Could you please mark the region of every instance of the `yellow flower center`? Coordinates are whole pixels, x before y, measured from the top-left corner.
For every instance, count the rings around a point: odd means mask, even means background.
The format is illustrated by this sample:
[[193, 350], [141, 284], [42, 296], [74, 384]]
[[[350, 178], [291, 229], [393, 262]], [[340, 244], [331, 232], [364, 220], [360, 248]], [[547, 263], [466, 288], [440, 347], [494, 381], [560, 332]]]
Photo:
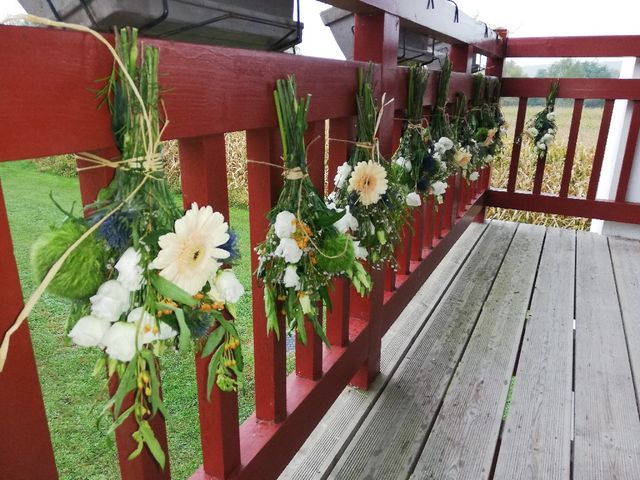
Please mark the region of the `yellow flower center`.
[[189, 244], [184, 246], [180, 256], [179, 262], [184, 265], [188, 265], [190, 267], [194, 267], [203, 261], [205, 255], [204, 254], [205, 250], [203, 245], [199, 243], [194, 244]]

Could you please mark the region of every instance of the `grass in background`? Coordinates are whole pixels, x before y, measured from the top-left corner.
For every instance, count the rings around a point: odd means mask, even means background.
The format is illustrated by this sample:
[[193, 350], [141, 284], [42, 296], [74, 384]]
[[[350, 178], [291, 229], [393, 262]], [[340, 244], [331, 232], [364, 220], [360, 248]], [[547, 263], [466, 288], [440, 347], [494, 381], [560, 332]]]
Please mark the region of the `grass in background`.
[[[569, 196], [586, 197], [602, 114], [602, 108], [583, 108], [569, 191]], [[573, 107], [572, 105], [556, 107], [558, 131], [555, 142], [551, 147], [546, 161], [542, 189], [542, 193], [557, 194], [559, 190], [563, 172]], [[487, 213], [487, 218], [490, 218], [582, 230], [588, 230], [591, 223], [589, 219], [496, 208], [490, 208]], [[495, 160], [492, 167], [491, 186], [497, 188], [506, 188], [507, 184], [517, 110], [515, 106], [504, 106], [503, 111], [509, 127], [503, 155]], [[515, 190], [532, 191], [537, 159], [527, 142], [522, 147]], [[528, 106], [526, 114], [526, 122], [543, 107], [537, 106]]]
[[[118, 466], [113, 438], [105, 435], [106, 425], [96, 426], [96, 418], [107, 397], [104, 378], [92, 378], [91, 373], [99, 354], [97, 350], [70, 346], [64, 340], [64, 325], [70, 304], [56, 297], [45, 294], [30, 317], [29, 321], [56, 459], [61, 480], [111, 480], [119, 477]], [[50, 226], [61, 221], [62, 215], [54, 206], [48, 196], [51, 190], [60, 204], [67, 207], [76, 202], [76, 213], [80, 204], [78, 180], [41, 172], [35, 162], [24, 161], [0, 164], [0, 174], [24, 296], [28, 297], [36, 287], [32, 275], [29, 257], [32, 242]], [[177, 479], [189, 477], [202, 462], [201, 453], [194, 364], [192, 354], [169, 353], [162, 358], [163, 388], [169, 415], [167, 419], [172, 476]], [[246, 358], [244, 390], [239, 395], [240, 421], [244, 420], [254, 410], [254, 397], [252, 331], [250, 285], [251, 272], [249, 250], [248, 210], [234, 207], [230, 211], [231, 223], [238, 234], [243, 258], [235, 270], [247, 293], [238, 305], [238, 326]]]

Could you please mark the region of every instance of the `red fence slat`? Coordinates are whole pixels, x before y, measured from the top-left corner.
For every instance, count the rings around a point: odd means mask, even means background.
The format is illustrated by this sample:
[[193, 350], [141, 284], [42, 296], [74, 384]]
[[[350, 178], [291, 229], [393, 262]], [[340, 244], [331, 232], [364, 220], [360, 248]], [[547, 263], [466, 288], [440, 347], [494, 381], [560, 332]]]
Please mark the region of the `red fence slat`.
[[[256, 417], [260, 420], [277, 422], [286, 418], [286, 352], [284, 318], [279, 318], [280, 340], [273, 332], [268, 335], [262, 288], [256, 277], [252, 276], [253, 333], [254, 337], [254, 357], [261, 360], [255, 362]], [[249, 205], [252, 271], [258, 267], [258, 258], [254, 248], [265, 239], [269, 226], [265, 215], [277, 199], [282, 183], [281, 169], [253, 161], [282, 165], [281, 155], [282, 151], [277, 131], [273, 129], [248, 130], [246, 134], [247, 144], [249, 195]]]
[[587, 195], [587, 199], [591, 200], [595, 199], [603, 161], [606, 146], [610, 127], [613, 109], [615, 102], [612, 98], [605, 101], [598, 137], [589, 184]]
[[514, 192], [517, 180], [517, 176], [522, 142], [522, 135], [524, 128], [528, 97], [523, 97], [519, 99], [519, 101], [512, 150], [511, 160], [509, 172], [507, 191]]
[[564, 169], [559, 193], [560, 197], [567, 197], [572, 174], [572, 170], [578, 136], [584, 100], [580, 99], [576, 99], [574, 105], [572, 118], [566, 153]]
[[537, 155], [537, 160], [534, 178], [532, 192], [535, 195], [540, 194], [542, 187], [545, 169], [547, 154], [547, 150]]
[[[599, 99], [606, 99], [610, 98], [634, 100], [640, 100], [640, 79], [585, 78], [561, 78], [558, 98]], [[502, 97], [511, 97], [546, 98], [551, 84], [556, 78], [503, 78], [501, 92]]]
[[[238, 397], [236, 392], [222, 392], [214, 385], [211, 395], [211, 401], [207, 400], [207, 385], [209, 357], [203, 358], [197, 354], [196, 365], [201, 437], [204, 470], [209, 474], [221, 479], [226, 478], [240, 465], [240, 450], [238, 412]], [[211, 205], [215, 211], [220, 211], [229, 222], [228, 193], [226, 167], [225, 139], [223, 134], [204, 137], [197, 137], [180, 140], [179, 147], [183, 203], [187, 209], [193, 201], [201, 205]]]
[[506, 57], [626, 57], [640, 57], [640, 35], [611, 35], [609, 36], [593, 36], [585, 37], [581, 36], [549, 37], [509, 38], [506, 49]]
[[638, 134], [640, 130], [640, 102], [635, 102], [633, 108], [626, 144], [620, 174], [616, 195], [616, 202], [624, 202], [626, 199], [631, 172], [633, 166], [637, 143], [638, 141]]

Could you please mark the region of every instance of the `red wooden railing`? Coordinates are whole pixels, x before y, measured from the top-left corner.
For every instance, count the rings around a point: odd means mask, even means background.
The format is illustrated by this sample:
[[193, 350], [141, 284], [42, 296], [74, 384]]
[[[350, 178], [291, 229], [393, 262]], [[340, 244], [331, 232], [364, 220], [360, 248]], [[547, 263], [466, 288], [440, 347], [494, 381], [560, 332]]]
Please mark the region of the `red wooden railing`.
[[[228, 204], [224, 132], [247, 130], [247, 158], [274, 164], [281, 163], [281, 150], [272, 95], [276, 79], [295, 73], [300, 94], [312, 93], [308, 138], [324, 137], [327, 119], [330, 138], [353, 139], [357, 69], [375, 61], [376, 91], [396, 100], [385, 112], [379, 131], [381, 152], [389, 157], [401, 131], [393, 125], [406, 105], [406, 70], [396, 65], [399, 19], [455, 43], [450, 52], [455, 72], [451, 81], [451, 101], [458, 90], [471, 94], [470, 58], [476, 51], [490, 56], [489, 71], [500, 75], [503, 41], [475, 36], [471, 28], [419, 12], [418, 17], [404, 7], [384, 11], [384, 0], [333, 2], [356, 11], [355, 61], [336, 61], [270, 53], [153, 41], [160, 49], [160, 71], [169, 123], [165, 139], [179, 139], [184, 204], [209, 204], [228, 217]], [[337, 281], [333, 296], [334, 309], [327, 317], [327, 332], [334, 348], [328, 350], [310, 330], [308, 345], [296, 344], [296, 373], [286, 377], [285, 343], [268, 334], [260, 284], [252, 281], [255, 370], [256, 413], [239, 426], [237, 394], [214, 391], [210, 402], [205, 398], [206, 361], [196, 358], [203, 465], [191, 478], [274, 478], [279, 474], [348, 383], [366, 388], [379, 373], [381, 337], [472, 220], [483, 218], [489, 171], [485, 169], [478, 180], [469, 184], [459, 176], [451, 178], [444, 204], [435, 210], [432, 201], [415, 210], [413, 235], [409, 228], [398, 251], [402, 260], [399, 271], [373, 271], [374, 289], [368, 300], [355, 296], [344, 281]], [[0, 162], [82, 151], [113, 152], [113, 142], [107, 109], [96, 110], [96, 99], [88, 89], [109, 73], [113, 62], [104, 48], [88, 35], [73, 32], [6, 26], [0, 27], [1, 97]], [[14, 337], [5, 369], [0, 376], [0, 478], [22, 478], [55, 479], [57, 475], [27, 324]], [[251, 247], [262, 241], [268, 226], [265, 215], [277, 197], [281, 182], [280, 171], [262, 163], [248, 164]], [[0, 333], [5, 333], [23, 304], [4, 201], [0, 189], [0, 298], [4, 307], [0, 315]], [[146, 452], [132, 462], [125, 459], [133, 449], [130, 423], [124, 422], [116, 434], [123, 480], [170, 478], [169, 466], [162, 472]], [[104, 169], [81, 172], [80, 185], [83, 202], [88, 204], [113, 175]], [[325, 141], [316, 141], [310, 149], [311, 177], [318, 187], [323, 187]], [[347, 158], [347, 145], [342, 142], [329, 142], [329, 179]], [[165, 452], [167, 446], [164, 420], [158, 415], [152, 423]], [[431, 75], [425, 98], [426, 109], [434, 102], [438, 74]], [[258, 262], [252, 252], [252, 268]]]
[[[502, 97], [519, 97], [513, 148], [507, 186], [504, 190], [492, 189], [487, 192], [487, 205], [499, 207], [629, 223], [640, 224], [640, 203], [628, 201], [629, 185], [640, 128], [640, 79], [582, 79], [572, 78], [560, 79], [558, 98], [574, 99], [574, 104], [561, 182], [557, 194], [541, 193], [544, 171], [544, 161], [538, 161], [532, 191], [516, 191], [517, 180], [521, 150], [520, 136], [523, 132], [528, 98], [546, 97], [553, 79], [539, 78], [505, 78], [502, 82]], [[511, 38], [507, 42], [505, 57], [607, 57], [640, 56], [640, 36], [606, 36], [600, 37]], [[568, 196], [583, 106], [586, 99], [604, 99], [604, 105], [587, 192], [583, 197]], [[600, 178], [615, 100], [629, 100], [633, 106], [627, 133], [624, 155], [618, 177], [615, 199], [596, 199], [596, 191]]]

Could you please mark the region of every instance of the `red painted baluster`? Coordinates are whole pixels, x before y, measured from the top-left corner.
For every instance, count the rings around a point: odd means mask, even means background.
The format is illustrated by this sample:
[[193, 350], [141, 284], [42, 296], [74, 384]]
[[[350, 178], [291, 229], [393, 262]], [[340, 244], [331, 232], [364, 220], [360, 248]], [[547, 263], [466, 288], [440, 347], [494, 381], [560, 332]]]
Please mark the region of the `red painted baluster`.
[[[305, 326], [307, 341], [306, 345], [301, 342], [298, 335], [296, 339], [296, 372], [298, 376], [314, 380], [322, 377], [322, 340], [314, 331], [310, 321], [306, 321]], [[319, 192], [324, 192], [324, 163], [325, 141], [325, 121], [319, 121], [309, 124], [305, 137], [305, 143], [307, 147], [307, 157], [308, 171], [310, 178]], [[318, 321], [322, 323], [323, 307], [318, 305]]]
[[[137, 430], [138, 426], [133, 417], [129, 417], [126, 421], [117, 428], [115, 432], [121, 476], [122, 480], [146, 479], [170, 479], [170, 470], [165, 421], [162, 415], [158, 414], [148, 420], [157, 438], [165, 453], [166, 463], [164, 470], [160, 467], [147, 448], [145, 447], [140, 455], [132, 461], [127, 458], [136, 448], [138, 443], [130, 436]], [[113, 177], [114, 170], [106, 168], [101, 168], [79, 172], [80, 187], [83, 204], [85, 205], [94, 201], [100, 189], [108, 185]], [[105, 158], [117, 158], [119, 154], [115, 148], [95, 152]], [[117, 377], [113, 376], [109, 384], [110, 394], [114, 394], [117, 387]], [[122, 408], [123, 412], [133, 402], [133, 395], [128, 395], [124, 401]], [[81, 167], [90, 165], [80, 160], [77, 165]]]
[[[399, 19], [385, 12], [370, 14], [355, 14], [354, 59], [362, 61], [373, 61], [380, 64], [381, 79], [378, 85], [380, 92], [385, 92], [387, 100], [394, 98], [396, 91], [396, 75], [397, 53], [399, 33]], [[383, 329], [384, 275], [384, 270], [372, 270], [373, 289], [369, 302], [369, 316], [368, 320], [369, 338], [368, 355], [367, 359], [352, 381], [358, 387], [367, 388], [380, 371], [381, 340]], [[388, 105], [385, 109], [380, 124], [378, 134], [381, 153], [386, 158], [391, 158], [393, 143], [393, 105]]]
[[560, 198], [566, 198], [568, 195], [569, 186], [572, 174], [572, 170], [578, 136], [584, 100], [582, 99], [575, 99], [571, 125], [570, 130], [563, 174], [559, 194]]
[[612, 114], [615, 100], [611, 99], [606, 99], [604, 107], [599, 132], [590, 179], [587, 195], [587, 199], [591, 200], [595, 199], [603, 161], [605, 149], [611, 123]]
[[[36, 365], [27, 320], [12, 336], [4, 369], [0, 374], [0, 469], [3, 479], [25, 479], [54, 480], [58, 477]], [[0, 186], [0, 252], [0, 276], [2, 280], [0, 291], [0, 302], [3, 306], [0, 316], [0, 340], [4, 338], [4, 334], [12, 325], [23, 307], [22, 293], [1, 185]]]
[[405, 275], [409, 273], [409, 267], [411, 258], [412, 244], [412, 240], [411, 228], [406, 224], [402, 226], [401, 235], [401, 240], [396, 249], [396, 256], [398, 263], [398, 274]]
[[[348, 279], [340, 278], [334, 282], [334, 288], [330, 293], [333, 309], [327, 312], [326, 317], [327, 337], [332, 346], [346, 346], [349, 341], [349, 288], [350, 283]], [[353, 118], [330, 119], [329, 128], [329, 150], [328, 191], [334, 191], [334, 180], [338, 167], [348, 159], [349, 143], [330, 139], [338, 139], [351, 140]]]
[[615, 200], [618, 202], [625, 202], [626, 200], [627, 191], [635, 154], [638, 137], [638, 133], [640, 129], [640, 101], [635, 101], [633, 108], [626, 145], [623, 158], [618, 185]]
[[536, 195], [540, 194], [542, 186], [545, 168], [546, 162], [547, 152], [546, 150], [539, 154], [538, 153], [532, 192], [535, 196]]
[[507, 192], [514, 192], [516, 184], [521, 149], [523, 140], [522, 135], [524, 128], [525, 118], [528, 98], [524, 97], [519, 100], [514, 136], [509, 174], [507, 188]]
[[[207, 386], [209, 357], [203, 358], [197, 353], [196, 358], [196, 366], [203, 465], [204, 472], [219, 479], [227, 478], [240, 465], [240, 452], [237, 392], [222, 392], [215, 384], [210, 395], [211, 401], [207, 400]], [[225, 141], [224, 133], [205, 137], [197, 137], [180, 140], [179, 147], [183, 203], [188, 209], [193, 201], [201, 206], [210, 205], [216, 211], [221, 212], [229, 222], [228, 190], [227, 185]]]
[[[256, 416], [259, 420], [279, 422], [286, 417], [286, 334], [283, 317], [279, 318], [280, 339], [272, 332], [267, 335], [267, 324], [264, 306], [263, 289], [254, 274], [252, 278], [252, 296], [255, 370]], [[249, 206], [252, 271], [258, 267], [258, 258], [254, 248], [264, 240], [270, 224], [265, 216], [276, 201], [282, 185], [282, 169], [250, 161], [271, 163], [281, 165], [282, 150], [279, 138], [279, 132], [275, 129], [247, 130], [247, 145], [249, 196]]]
[[424, 202], [418, 207], [414, 207], [412, 214], [413, 230], [411, 248], [411, 260], [418, 261], [422, 259], [422, 254], [424, 242], [424, 230], [425, 210], [426, 206]]
[[434, 225], [434, 196], [430, 194], [427, 197], [425, 210], [424, 213], [424, 237], [423, 258], [425, 258], [433, 247]]

